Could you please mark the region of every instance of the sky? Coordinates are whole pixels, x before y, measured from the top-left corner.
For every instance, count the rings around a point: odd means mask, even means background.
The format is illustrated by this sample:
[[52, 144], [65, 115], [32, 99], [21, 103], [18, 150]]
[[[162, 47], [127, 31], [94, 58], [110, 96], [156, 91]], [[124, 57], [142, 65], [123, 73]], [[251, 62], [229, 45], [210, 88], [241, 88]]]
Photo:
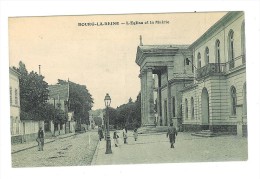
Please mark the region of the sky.
[[[10, 66], [18, 66], [19, 60], [26, 64], [27, 71], [38, 71], [41, 64], [41, 74], [45, 77], [45, 81], [49, 84], [56, 84], [58, 79], [69, 80], [79, 84], [86, 85], [94, 100], [94, 104], [93, 109], [104, 108], [104, 98], [107, 92], [112, 98], [111, 106], [116, 107], [128, 102], [130, 97], [135, 101], [140, 89], [140, 80], [138, 77], [140, 70], [139, 66], [135, 63], [137, 48], [140, 43], [140, 34], [142, 38], [143, 45], [191, 44], [216, 22], [227, 13], [225, 12], [217, 12], [213, 13], [180, 13], [158, 14], [136, 14], [114, 15], [58, 16], [28, 17], [9, 17], [9, 52]], [[119, 22], [119, 25], [87, 26], [78, 26], [78, 23], [92, 23]], [[125, 25], [131, 21], [148, 22], [148, 24]], [[160, 24], [157, 23], [151, 24], [150, 21], [168, 21], [168, 23]]]

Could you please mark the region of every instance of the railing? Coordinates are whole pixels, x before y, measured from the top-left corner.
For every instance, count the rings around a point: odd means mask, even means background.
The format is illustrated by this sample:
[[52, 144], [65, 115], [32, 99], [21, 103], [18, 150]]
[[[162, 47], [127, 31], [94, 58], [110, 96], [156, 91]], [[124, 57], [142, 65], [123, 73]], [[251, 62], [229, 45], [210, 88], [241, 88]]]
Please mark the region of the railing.
[[202, 67], [202, 68], [197, 69], [196, 79], [200, 79], [206, 76], [215, 75], [224, 74], [226, 71], [226, 64], [224, 63], [211, 63], [207, 64], [208, 65]]
[[228, 70], [231, 70], [237, 67], [244, 65], [246, 62], [246, 60], [245, 55], [241, 55], [237, 57], [232, 60], [231, 59], [228, 63], [227, 61], [228, 66]]
[[233, 59], [233, 60], [226, 63], [210, 63], [205, 66], [202, 67], [197, 69], [196, 78], [196, 79], [200, 79], [207, 76], [220, 75], [222, 75], [228, 73], [234, 69], [241, 66], [245, 66], [246, 60], [245, 55], [241, 55], [237, 57]]

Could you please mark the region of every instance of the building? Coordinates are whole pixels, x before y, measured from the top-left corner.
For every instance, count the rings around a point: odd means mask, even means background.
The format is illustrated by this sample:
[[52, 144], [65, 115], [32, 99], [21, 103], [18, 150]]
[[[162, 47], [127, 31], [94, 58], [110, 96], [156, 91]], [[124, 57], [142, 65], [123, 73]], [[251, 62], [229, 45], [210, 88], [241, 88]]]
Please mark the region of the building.
[[20, 97], [19, 92], [20, 94], [19, 81], [19, 73], [12, 68], [9, 68], [9, 75], [10, 83], [9, 81], [10, 89], [10, 115], [11, 113], [10, 120], [10, 128], [11, 132], [12, 142], [13, 143], [16, 137], [16, 140], [20, 140], [17, 138], [19, 138], [18, 136], [22, 135], [20, 115]]
[[12, 144], [15, 143], [21, 143], [23, 142], [35, 140], [40, 126], [43, 126], [43, 121], [23, 120], [20, 119], [20, 115], [21, 111], [20, 106], [20, 91], [19, 78], [20, 76], [18, 72], [12, 68], [9, 68], [9, 75], [10, 83], [9, 81], [10, 89], [10, 122], [11, 140]]
[[[162, 45], [158, 46], [150, 45], [143, 46], [141, 42], [137, 50], [136, 62], [140, 67], [141, 90], [142, 122], [143, 126], [153, 126], [156, 118], [158, 118], [157, 125], [166, 126], [171, 122], [187, 131], [192, 131], [209, 130], [213, 132], [222, 132], [246, 136], [247, 130], [246, 103], [246, 74], [245, 41], [245, 25], [243, 12], [229, 12], [211, 27], [191, 45]], [[154, 91], [157, 91], [156, 100], [154, 98]]]
[[[67, 121], [63, 124], [58, 123], [54, 123], [53, 120], [49, 121], [46, 125], [45, 129], [51, 131], [53, 135], [62, 134], [68, 133], [75, 132], [75, 128], [74, 113], [73, 111], [69, 111], [69, 82], [68, 84], [60, 85], [62, 84], [53, 85], [49, 85], [49, 96], [48, 103], [52, 104], [53, 105], [55, 109], [59, 109], [63, 111], [67, 117]], [[57, 133], [54, 132], [57, 131]]]

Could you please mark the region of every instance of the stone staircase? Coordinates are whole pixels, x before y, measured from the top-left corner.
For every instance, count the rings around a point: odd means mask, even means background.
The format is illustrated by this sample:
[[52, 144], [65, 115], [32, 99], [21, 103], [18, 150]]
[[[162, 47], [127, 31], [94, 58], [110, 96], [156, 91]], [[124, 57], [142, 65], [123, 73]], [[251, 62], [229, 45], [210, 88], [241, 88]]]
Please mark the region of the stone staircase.
[[191, 134], [192, 136], [207, 137], [214, 137], [218, 136], [217, 133], [215, 133], [209, 130], [201, 130], [203, 131], [193, 133]]
[[168, 129], [168, 127], [166, 126], [157, 126], [155, 127], [142, 127], [138, 129], [138, 133], [140, 134], [144, 134], [157, 133], [166, 133]]

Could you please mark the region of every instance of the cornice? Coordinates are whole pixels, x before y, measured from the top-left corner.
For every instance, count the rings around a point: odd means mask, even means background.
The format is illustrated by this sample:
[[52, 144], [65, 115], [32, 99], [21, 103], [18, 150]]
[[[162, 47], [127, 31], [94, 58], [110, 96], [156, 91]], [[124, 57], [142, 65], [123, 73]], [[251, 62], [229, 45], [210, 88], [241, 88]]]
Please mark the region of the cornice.
[[218, 30], [223, 27], [224, 28], [226, 24], [239, 15], [240, 15], [239, 17], [243, 15], [243, 11], [236, 11], [232, 12], [229, 12], [213, 25], [201, 36], [194, 42], [189, 46], [189, 49], [192, 49], [199, 44], [205, 39], [210, 36]]
[[143, 61], [146, 57], [155, 56], [172, 56], [176, 55], [179, 51], [184, 51], [188, 50], [188, 45], [148, 45], [144, 46], [138, 46], [137, 49], [136, 59], [135, 61], [140, 67]]

